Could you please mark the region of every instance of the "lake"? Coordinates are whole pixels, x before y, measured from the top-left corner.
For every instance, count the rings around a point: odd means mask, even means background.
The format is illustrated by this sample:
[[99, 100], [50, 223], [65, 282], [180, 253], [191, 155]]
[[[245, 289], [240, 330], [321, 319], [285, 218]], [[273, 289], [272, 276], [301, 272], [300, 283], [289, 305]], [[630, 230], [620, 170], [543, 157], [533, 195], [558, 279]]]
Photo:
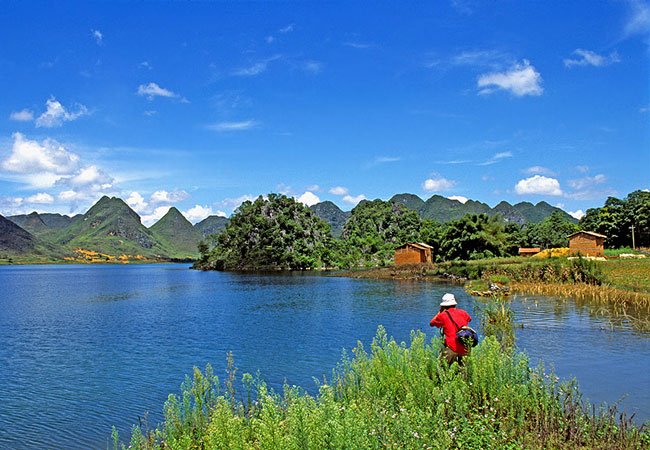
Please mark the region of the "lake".
[[[0, 266], [0, 448], [105, 449], [112, 425], [117, 427], [123, 440], [128, 439], [131, 426], [147, 415], [151, 429], [162, 419], [162, 407], [169, 393], [178, 393], [185, 375], [210, 363], [221, 380], [225, 379], [226, 354], [233, 351], [239, 379], [244, 372], [259, 373], [276, 390], [285, 382], [316, 392], [314, 379], [330, 375], [344, 348], [351, 350], [359, 340], [368, 348], [380, 324], [398, 341], [408, 341], [411, 329], [420, 329], [432, 338], [438, 331], [427, 326], [445, 292], [454, 292], [461, 307], [476, 317], [479, 305], [458, 286], [427, 281], [366, 280], [323, 276], [318, 273], [291, 273], [271, 274], [204, 272], [188, 270], [188, 265], [94, 265]], [[629, 394], [621, 404], [642, 421], [650, 420], [650, 334], [618, 324], [567, 299], [519, 295], [512, 304], [517, 322], [525, 326], [517, 331], [517, 346], [528, 354], [534, 365], [542, 358], [562, 378], [575, 376], [589, 400], [612, 404]], [[479, 330], [476, 318], [471, 324]]]

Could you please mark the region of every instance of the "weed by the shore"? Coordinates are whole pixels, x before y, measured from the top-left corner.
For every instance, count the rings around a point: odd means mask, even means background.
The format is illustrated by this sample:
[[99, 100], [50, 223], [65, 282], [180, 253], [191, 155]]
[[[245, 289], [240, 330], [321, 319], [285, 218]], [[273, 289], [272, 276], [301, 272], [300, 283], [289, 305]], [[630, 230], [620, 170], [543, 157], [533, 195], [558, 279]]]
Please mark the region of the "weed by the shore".
[[[439, 357], [441, 341], [436, 338], [427, 343], [422, 332], [412, 332], [410, 345], [396, 343], [380, 328], [368, 354], [360, 343], [351, 359], [344, 356], [330, 378], [319, 385], [318, 395], [312, 397], [297, 387], [285, 386], [282, 393], [275, 393], [259, 380], [253, 382], [257, 395], [252, 403], [238, 402], [234, 410], [229, 394], [219, 395], [219, 384], [210, 367], [203, 374], [196, 368], [193, 379], [186, 379], [181, 399], [171, 395], [165, 407], [165, 422], [152, 433], [134, 427], [130, 443], [133, 449], [377, 449], [438, 449], [459, 448], [504, 449], [582, 448], [605, 449], [645, 449], [650, 445], [650, 433], [614, 410], [602, 407], [596, 415], [596, 408], [584, 403], [575, 382], [563, 383], [540, 367], [531, 369], [524, 354], [505, 352], [495, 338], [489, 337], [473, 350], [462, 368], [454, 364], [449, 368]], [[117, 445], [118, 437], [114, 434], [113, 443]]]

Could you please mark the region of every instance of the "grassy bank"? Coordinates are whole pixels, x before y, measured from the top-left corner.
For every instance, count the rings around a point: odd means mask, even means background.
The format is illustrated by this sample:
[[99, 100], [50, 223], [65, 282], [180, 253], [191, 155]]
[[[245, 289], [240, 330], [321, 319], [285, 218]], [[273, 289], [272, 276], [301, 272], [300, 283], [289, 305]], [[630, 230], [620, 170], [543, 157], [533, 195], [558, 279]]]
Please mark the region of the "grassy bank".
[[[428, 343], [422, 333], [413, 331], [410, 345], [400, 344], [388, 339], [381, 326], [368, 354], [359, 343], [352, 358], [343, 358], [328, 381], [321, 384], [317, 395], [312, 397], [299, 388], [285, 386], [282, 393], [274, 393], [262, 382], [244, 373], [245, 392], [241, 395], [234, 391], [234, 369], [230, 365], [230, 375], [223, 389], [209, 366], [203, 373], [197, 369], [184, 383], [181, 397], [171, 395], [165, 406], [165, 420], [156, 430], [150, 431], [134, 427], [129, 446], [134, 449], [471, 449], [644, 449], [650, 445], [650, 432], [636, 426], [612, 409], [605, 407], [597, 409], [583, 402], [575, 382], [559, 383], [555, 376], [543, 372], [541, 368], [531, 369], [525, 356], [505, 351], [495, 338], [487, 338], [474, 350], [462, 369], [455, 364], [449, 369], [439, 359], [440, 340], [435, 339]], [[114, 431], [112, 447], [118, 448], [119, 437]]]

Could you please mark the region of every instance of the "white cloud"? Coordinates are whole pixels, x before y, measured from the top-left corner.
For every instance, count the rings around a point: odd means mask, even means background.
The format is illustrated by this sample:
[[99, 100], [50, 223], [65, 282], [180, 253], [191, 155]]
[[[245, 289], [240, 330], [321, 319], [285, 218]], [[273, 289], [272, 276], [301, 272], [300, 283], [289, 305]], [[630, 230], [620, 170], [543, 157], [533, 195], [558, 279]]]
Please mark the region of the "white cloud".
[[585, 165], [580, 165], [575, 167], [576, 170], [581, 173], [585, 173], [589, 172], [590, 169], [589, 166]]
[[541, 166], [533, 166], [526, 169], [523, 169], [522, 172], [532, 175], [534, 174], [545, 175], [554, 176], [555, 174], [553, 171], [545, 167]]
[[71, 175], [79, 168], [80, 160], [76, 154], [67, 151], [60, 144], [53, 140], [47, 139], [40, 144], [36, 141], [28, 140], [20, 133], [13, 133], [14, 141], [11, 154], [1, 164], [2, 169], [6, 171], [22, 174], [36, 174], [49, 173], [54, 175], [54, 181], [64, 175]]
[[616, 52], [613, 52], [606, 56], [600, 55], [592, 51], [583, 49], [577, 49], [572, 53], [580, 58], [569, 59], [571, 58], [563, 59], [565, 67], [581, 66], [585, 66], [589, 65], [599, 67], [615, 63], [620, 62], [620, 58]]
[[101, 46], [103, 43], [103, 34], [98, 30], [91, 30], [93, 38], [94, 38], [97, 44]]
[[8, 197], [2, 196], [0, 199], [0, 214], [6, 217], [11, 215], [18, 214], [22, 213], [23, 211], [18, 209], [23, 203], [23, 198], [19, 197]]
[[474, 50], [472, 51], [465, 51], [451, 58], [451, 64], [458, 66], [470, 66], [489, 67], [496, 68], [501, 66], [505, 60], [511, 59], [505, 53], [495, 50]]
[[278, 30], [280, 33], [285, 34], [293, 31], [294, 29], [294, 24], [292, 23]]
[[11, 113], [9, 118], [14, 121], [27, 122], [32, 121], [34, 118], [33, 112], [27, 109], [23, 109], [23, 110]]
[[214, 214], [212, 208], [208, 206], [203, 206], [196, 204], [195, 206], [186, 211], [181, 212], [185, 217], [189, 221], [194, 224], [204, 219], [209, 216]]
[[144, 199], [139, 193], [134, 191], [130, 195], [125, 201], [132, 209], [139, 213], [146, 211], [147, 203]]
[[455, 195], [454, 196], [446, 197], [451, 200], [456, 200], [463, 204], [465, 204], [468, 200], [469, 199], [463, 196]]
[[282, 57], [279, 55], [275, 55], [271, 57], [253, 64], [247, 67], [235, 70], [232, 74], [236, 76], [254, 76], [260, 74], [264, 72], [268, 69], [269, 64], [274, 61]]
[[348, 192], [349, 192], [347, 188], [340, 186], [336, 186], [338, 187], [334, 187], [329, 190], [329, 193], [335, 195], [339, 195], [339, 196], [348, 194]]
[[374, 47], [374, 45], [372, 44], [367, 43], [350, 41], [345, 41], [347, 42], [342, 42], [342, 45], [357, 49], [366, 49]]
[[157, 84], [153, 82], [148, 83], [150, 84], [143, 84], [138, 86], [137, 95], [146, 97], [150, 101], [157, 97], [174, 98], [179, 97], [179, 95], [167, 89], [161, 87]]
[[587, 187], [603, 183], [607, 181], [607, 177], [603, 174], [599, 174], [589, 178], [589, 176], [577, 179], [569, 180], [569, 184], [572, 188], [577, 189], [583, 189]]
[[235, 208], [239, 206], [245, 201], [253, 201], [258, 197], [256, 197], [249, 195], [242, 195], [242, 196], [235, 198], [227, 198], [220, 202], [223, 206], [231, 207]]
[[580, 220], [585, 214], [582, 210], [579, 210], [575, 211], [570, 211], [567, 213], [576, 219]]
[[62, 104], [52, 97], [46, 101], [47, 110], [38, 117], [35, 122], [36, 127], [44, 127], [48, 128], [61, 126], [66, 121], [73, 121], [80, 117], [88, 114], [88, 110], [84, 105], [78, 104], [76, 112], [71, 112], [65, 109]]
[[155, 223], [163, 217], [169, 210], [171, 206], [161, 206], [156, 208], [155, 208], [151, 214], [141, 215], [141, 222], [147, 227], [149, 227]]
[[515, 185], [515, 192], [520, 195], [531, 194], [552, 195], [556, 196], [563, 195], [560, 185], [557, 179], [547, 177], [539, 175], [535, 175], [535, 176], [521, 180]]
[[246, 130], [254, 128], [258, 123], [254, 120], [246, 120], [248, 121], [232, 122], [221, 122], [214, 124], [210, 125], [209, 124], [207, 128], [214, 131], [224, 132], [225, 131], [239, 131]]
[[362, 194], [356, 196], [346, 195], [342, 198], [342, 201], [350, 204], [355, 205], [362, 201], [366, 199], [366, 196]]
[[637, 34], [643, 34], [650, 33], [650, 4], [647, 3], [640, 0], [627, 1], [631, 8], [631, 13], [624, 28], [625, 35], [629, 36]]
[[26, 204], [27, 203], [38, 204], [52, 204], [54, 201], [54, 199], [50, 194], [46, 193], [37, 193], [25, 199]]
[[272, 43], [276, 40], [274, 36], [270, 35], [265, 38], [266, 42], [270, 44], [271, 43]]
[[423, 182], [422, 187], [426, 192], [435, 192], [444, 191], [449, 189], [453, 187], [456, 183], [455, 181], [447, 179], [435, 173], [432, 178], [427, 179]]
[[311, 192], [307, 191], [304, 193], [296, 199], [299, 202], [304, 204], [308, 206], [311, 206], [320, 202], [320, 198]]
[[177, 191], [169, 192], [165, 190], [160, 190], [155, 192], [151, 195], [150, 202], [157, 205], [160, 204], [171, 204], [175, 203], [180, 202], [190, 197], [189, 193], [183, 190]]
[[319, 192], [321, 189], [319, 185], [317, 184], [315, 184], [308, 187], [307, 188], [308, 191], [312, 191]]
[[498, 162], [503, 159], [512, 157], [513, 156], [512, 152], [508, 151], [504, 152], [500, 152], [494, 155], [488, 160], [484, 162], [479, 164], [481, 166], [485, 166], [494, 164]]
[[519, 64], [515, 64], [509, 71], [488, 73], [480, 76], [477, 82], [478, 87], [481, 88], [479, 94], [489, 94], [500, 89], [507, 90], [517, 96], [531, 95], [536, 96], [543, 94], [543, 88], [541, 87], [542, 77], [529, 62], [528, 59]]
[[322, 70], [323, 65], [321, 62], [315, 61], [308, 61], [304, 63], [303, 68], [305, 71], [313, 74], [317, 74], [321, 72]]
[[111, 187], [114, 179], [96, 166], [92, 165], [87, 167], [80, 169], [78, 173], [71, 177], [61, 180], [64, 184], [81, 187], [89, 187], [94, 190], [107, 189]]

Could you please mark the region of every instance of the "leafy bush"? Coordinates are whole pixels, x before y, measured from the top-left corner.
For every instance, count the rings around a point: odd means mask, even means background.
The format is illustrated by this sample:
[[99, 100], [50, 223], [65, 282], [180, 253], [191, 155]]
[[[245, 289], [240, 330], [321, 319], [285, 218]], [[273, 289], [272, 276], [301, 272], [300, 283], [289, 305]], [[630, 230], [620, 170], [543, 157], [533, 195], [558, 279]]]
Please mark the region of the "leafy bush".
[[[641, 449], [650, 446], [650, 432], [636, 427], [614, 409], [601, 409], [599, 414], [592, 415], [590, 405], [583, 402], [575, 382], [563, 383], [540, 367], [531, 370], [524, 354], [503, 351], [496, 339], [489, 337], [471, 352], [462, 369], [455, 364], [450, 367], [439, 358], [441, 341], [434, 338], [428, 345], [422, 332], [412, 332], [410, 346], [389, 339], [381, 326], [368, 354], [359, 342], [351, 360], [345, 356], [334, 371], [330, 381], [319, 384], [318, 395], [313, 397], [296, 387], [285, 386], [282, 393], [275, 393], [262, 382], [244, 374], [248, 385], [255, 385], [257, 400], [234, 403], [231, 396], [219, 395], [218, 382], [208, 366], [205, 375], [195, 369], [194, 377], [185, 382], [181, 401], [172, 395], [165, 408], [165, 422], [152, 432], [135, 427], [131, 439], [132, 449], [382, 449], [386, 448], [417, 449], [479, 448], [484, 449], [540, 449], [544, 448]], [[117, 448], [118, 436], [114, 433], [113, 441]]]

